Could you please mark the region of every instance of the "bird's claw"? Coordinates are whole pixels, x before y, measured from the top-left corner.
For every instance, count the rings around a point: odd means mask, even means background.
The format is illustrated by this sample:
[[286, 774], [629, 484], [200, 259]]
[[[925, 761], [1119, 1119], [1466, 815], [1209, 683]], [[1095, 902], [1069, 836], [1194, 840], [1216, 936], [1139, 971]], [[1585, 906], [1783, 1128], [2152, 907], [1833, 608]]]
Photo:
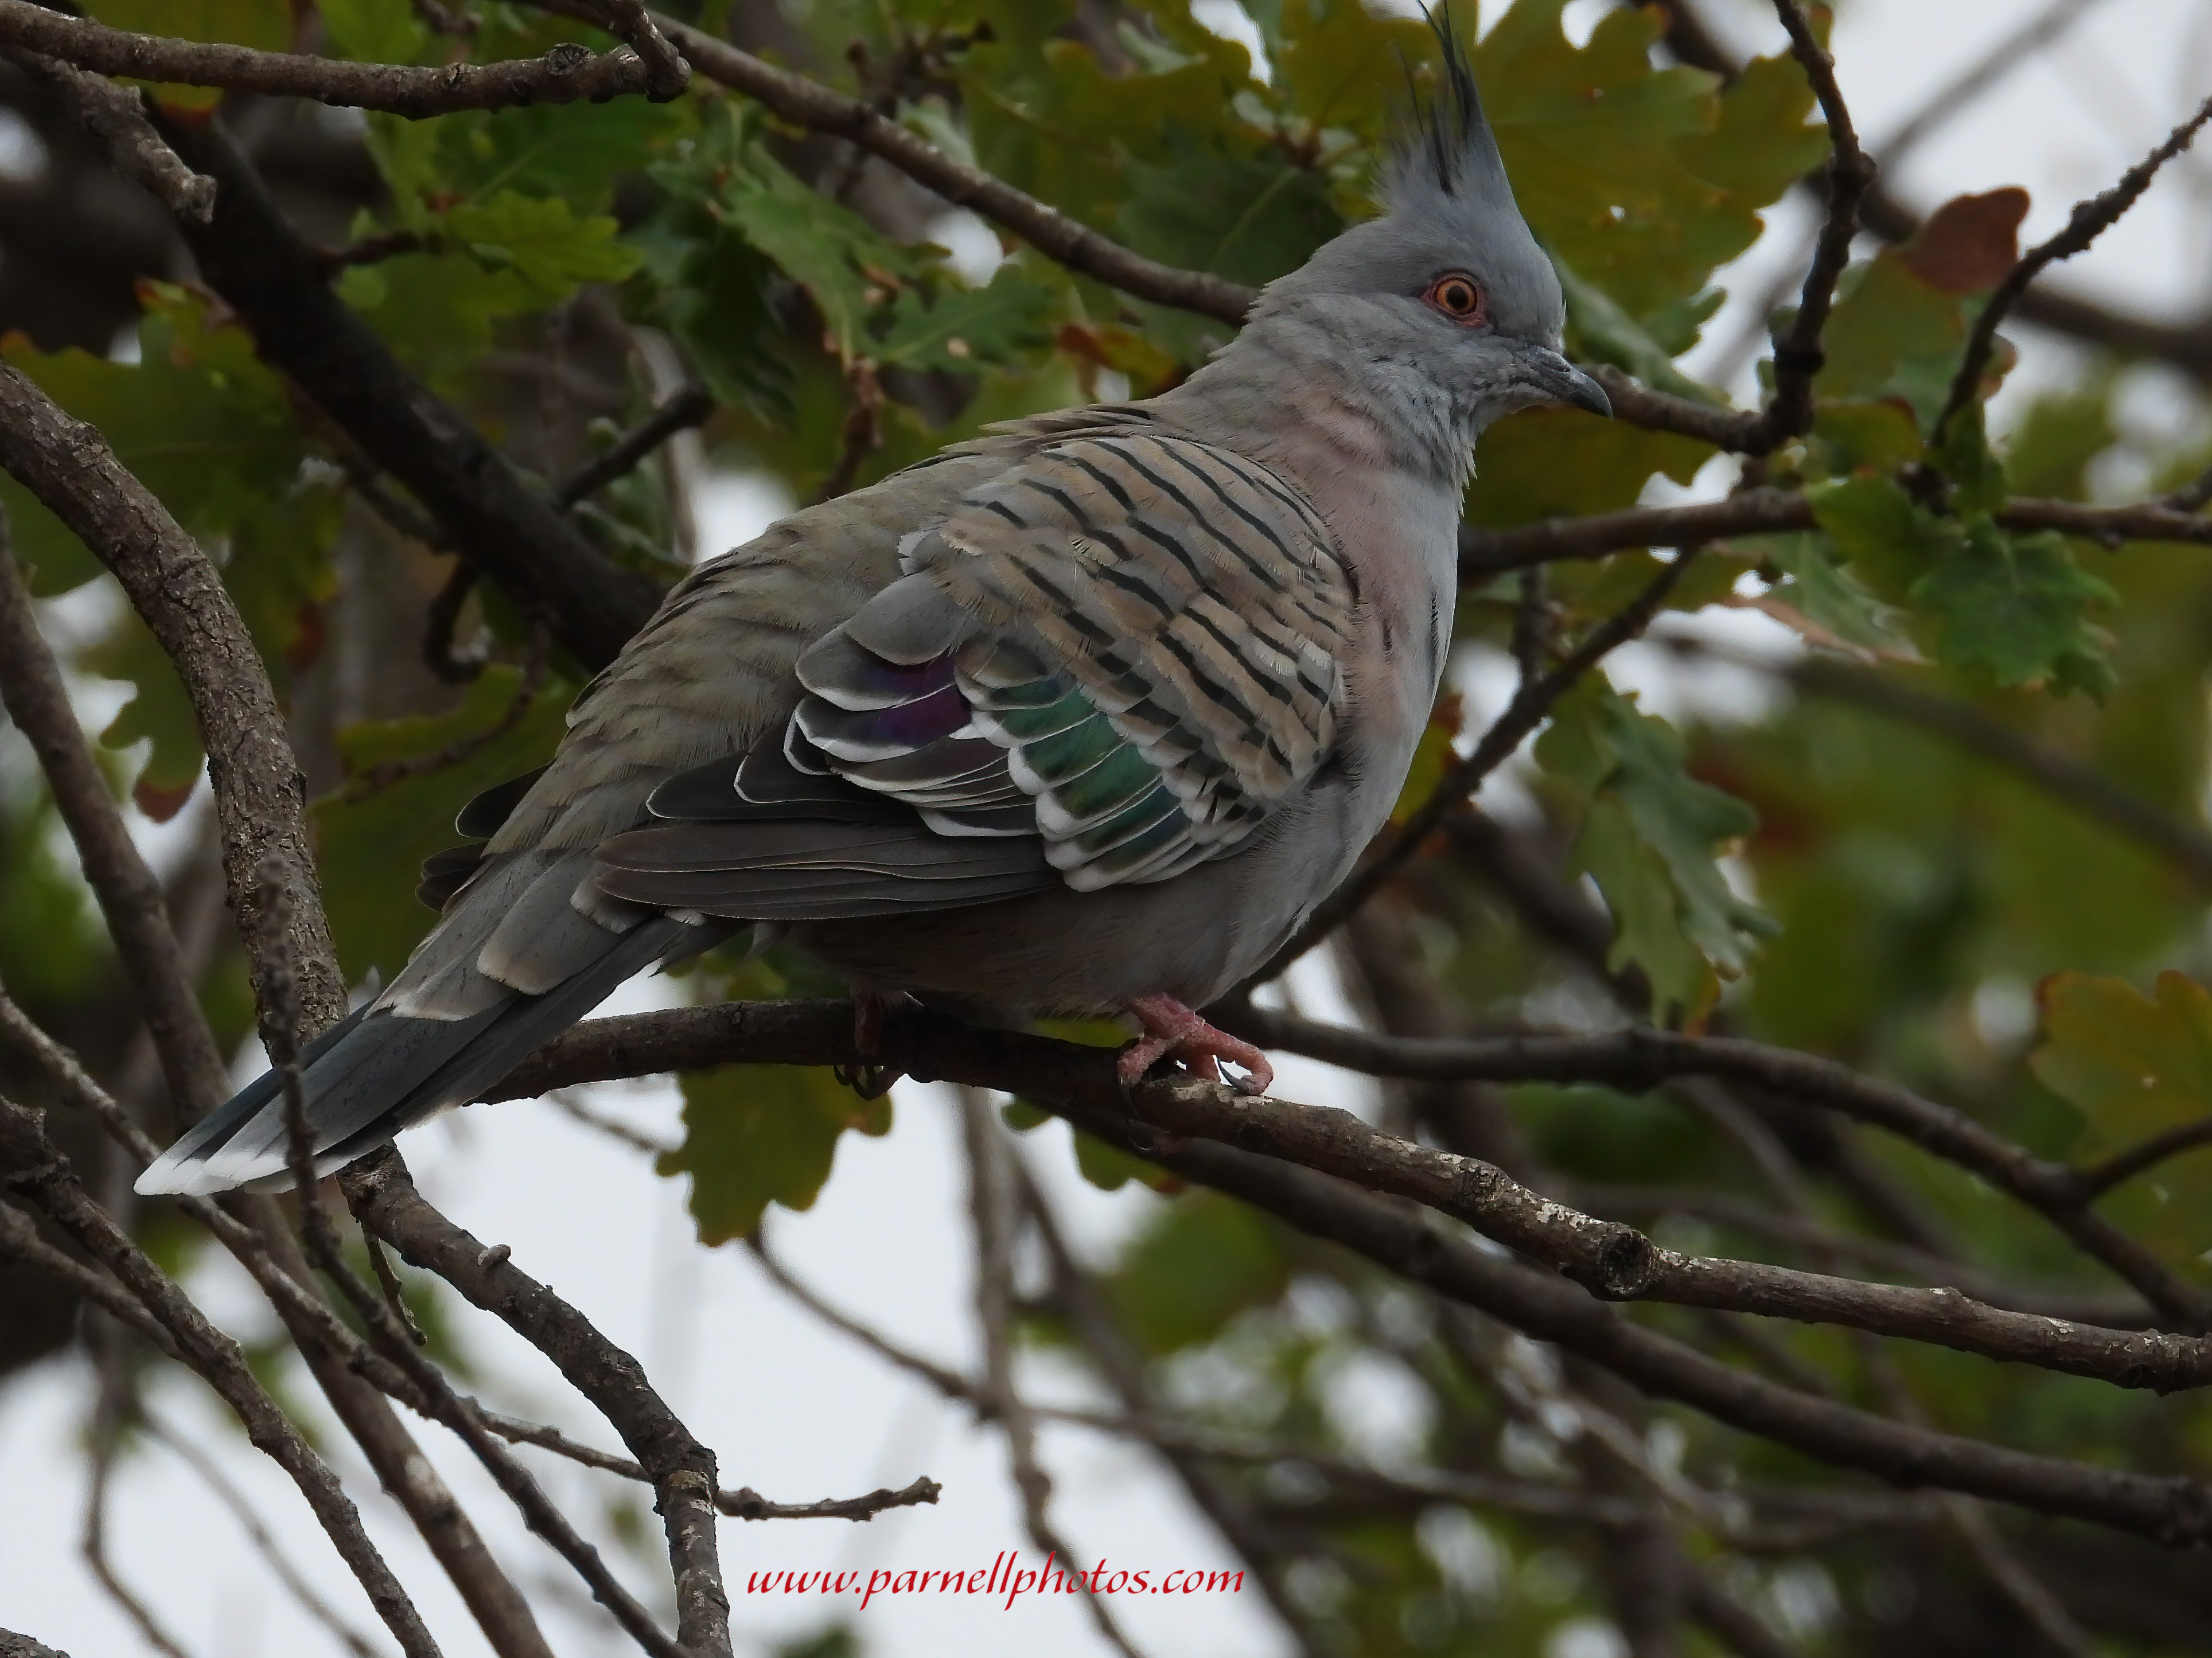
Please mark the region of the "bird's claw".
[[1183, 1004], [1164, 994], [1137, 998], [1125, 1005], [1125, 1011], [1138, 1020], [1145, 1034], [1121, 1053], [1116, 1062], [1117, 1075], [1126, 1094], [1163, 1059], [1179, 1061], [1190, 1073], [1206, 1081], [1223, 1081], [1218, 1063], [1224, 1060], [1240, 1067], [1245, 1074], [1231, 1080], [1230, 1085], [1248, 1097], [1263, 1095], [1273, 1082], [1273, 1066], [1261, 1050], [1211, 1025]]
[[861, 1064], [851, 1066], [839, 1065], [832, 1067], [833, 1073], [840, 1083], [850, 1088], [863, 1100], [872, 1101], [884, 1096], [904, 1073], [896, 1067], [875, 1064]]
[[885, 1017], [891, 999], [880, 993], [861, 989], [854, 995], [854, 1042], [860, 1063], [832, 1066], [834, 1076], [863, 1099], [872, 1101], [884, 1096], [904, 1073], [897, 1067], [874, 1062], [882, 1051]]

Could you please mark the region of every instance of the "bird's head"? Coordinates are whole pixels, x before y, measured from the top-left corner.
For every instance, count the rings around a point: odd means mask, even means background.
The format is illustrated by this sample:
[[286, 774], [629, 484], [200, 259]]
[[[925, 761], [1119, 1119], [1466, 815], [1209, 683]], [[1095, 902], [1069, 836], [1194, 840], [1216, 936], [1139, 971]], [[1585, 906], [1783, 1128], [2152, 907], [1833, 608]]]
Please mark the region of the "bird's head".
[[1569, 404], [1602, 416], [1611, 413], [1603, 389], [1565, 359], [1561, 349], [1565, 307], [1558, 276], [1521, 216], [1463, 52], [1451, 27], [1430, 18], [1443, 48], [1437, 92], [1415, 116], [1382, 174], [1381, 216], [1350, 228], [1265, 290], [1252, 319], [1296, 318], [1358, 345], [1359, 373], [1369, 397], [1398, 398], [1419, 422], [1441, 416], [1463, 446], [1491, 420], [1540, 404]]

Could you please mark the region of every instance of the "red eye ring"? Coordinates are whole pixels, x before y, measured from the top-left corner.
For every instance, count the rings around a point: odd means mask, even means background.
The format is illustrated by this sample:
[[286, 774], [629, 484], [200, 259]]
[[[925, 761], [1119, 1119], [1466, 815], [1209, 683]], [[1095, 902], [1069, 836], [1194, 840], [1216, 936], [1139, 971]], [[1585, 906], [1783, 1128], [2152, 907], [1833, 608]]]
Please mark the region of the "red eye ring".
[[1482, 325], [1488, 321], [1486, 295], [1478, 280], [1464, 271], [1448, 271], [1437, 276], [1421, 296], [1425, 303], [1454, 322], [1467, 326]]

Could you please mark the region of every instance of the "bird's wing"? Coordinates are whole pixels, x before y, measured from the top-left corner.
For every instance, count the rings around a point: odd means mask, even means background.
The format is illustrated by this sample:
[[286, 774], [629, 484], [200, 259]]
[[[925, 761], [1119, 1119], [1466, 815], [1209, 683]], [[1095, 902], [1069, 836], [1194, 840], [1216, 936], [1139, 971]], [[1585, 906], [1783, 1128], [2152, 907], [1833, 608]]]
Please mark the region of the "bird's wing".
[[1165, 879], [1240, 846], [1328, 756], [1341, 714], [1357, 586], [1332, 534], [1304, 493], [1251, 457], [1154, 430], [1077, 435], [1050, 445], [963, 497], [941, 523], [911, 539], [903, 574], [799, 656], [796, 672], [806, 693], [786, 726], [750, 751], [665, 783], [649, 803], [656, 823], [600, 847], [599, 885], [617, 899], [752, 920], [874, 914], [968, 903], [1061, 884], [1079, 890]]

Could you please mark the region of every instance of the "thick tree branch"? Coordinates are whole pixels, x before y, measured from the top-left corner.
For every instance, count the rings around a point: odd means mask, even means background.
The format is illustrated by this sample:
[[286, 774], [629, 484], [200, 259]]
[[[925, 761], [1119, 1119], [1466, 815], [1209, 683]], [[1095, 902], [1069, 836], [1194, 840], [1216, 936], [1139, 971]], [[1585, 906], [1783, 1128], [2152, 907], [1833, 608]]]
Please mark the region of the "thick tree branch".
[[90, 72], [281, 96], [293, 96], [420, 118], [460, 111], [594, 100], [634, 93], [667, 97], [659, 72], [627, 46], [599, 56], [572, 43], [562, 43], [538, 58], [420, 68], [363, 64], [129, 33], [45, 9], [27, 0], [0, 0], [0, 46], [37, 52]]
[[2036, 1158], [1959, 1111], [1821, 1058], [1732, 1037], [1698, 1037], [1641, 1026], [1595, 1035], [1537, 1035], [1455, 1042], [1386, 1037], [1253, 1009], [1249, 1022], [1266, 1042], [1379, 1076], [1515, 1081], [1596, 1082], [1641, 1092], [1680, 1077], [1708, 1076], [1747, 1084], [1777, 1097], [1806, 1102], [1879, 1127], [1987, 1181], [2046, 1218], [2166, 1314], [2191, 1329], [2203, 1329], [2212, 1310], [2205, 1292], [2180, 1278], [2137, 1242], [2089, 1211], [2076, 1171]]
[[403, 483], [445, 531], [442, 539], [503, 589], [523, 611], [544, 614], [562, 645], [588, 668], [604, 666], [651, 616], [659, 599], [653, 582], [605, 559], [560, 510], [490, 446], [465, 417], [410, 376], [366, 325], [323, 282], [313, 253], [288, 225], [252, 167], [214, 125], [189, 131], [169, 123], [164, 130], [181, 155], [222, 186], [215, 219], [206, 229], [183, 227], [205, 278], [251, 328], [261, 356], [294, 381], [374, 464]]
[[[1688, 546], [1741, 537], [1814, 530], [1819, 526], [1812, 502], [1805, 495], [1765, 486], [1714, 501], [1663, 507], [1640, 507], [1578, 517], [1551, 519], [1501, 530], [1462, 525], [1460, 534], [1462, 580], [1484, 581], [1498, 573], [1567, 560], [1601, 557], [1622, 550]], [[2054, 530], [2113, 548], [2130, 540], [2212, 545], [2212, 519], [2159, 501], [2104, 507], [2034, 497], [2013, 497], [1994, 514], [2003, 527], [2021, 531]]]
[[234, 913], [249, 939], [263, 925], [256, 874], [272, 855], [285, 865], [303, 963], [302, 1003], [310, 1036], [344, 1014], [346, 993], [336, 970], [304, 826], [302, 780], [259, 654], [212, 564], [156, 500], [116, 459], [94, 428], [67, 416], [14, 367], [0, 364], [0, 463], [81, 538], [112, 574], [177, 668], [198, 717], [223, 831], [224, 864]]
[[[885, 1031], [884, 1060], [913, 1076], [1011, 1090], [1051, 1106], [1134, 1114], [1158, 1128], [1254, 1149], [1429, 1206], [1555, 1269], [1595, 1294], [1843, 1324], [2136, 1387], [2193, 1388], [2212, 1382], [2212, 1343], [2193, 1337], [2083, 1325], [1983, 1305], [1952, 1289], [1910, 1289], [1662, 1250], [1632, 1228], [1595, 1219], [1532, 1192], [1491, 1165], [1391, 1137], [1340, 1111], [1275, 1100], [1252, 1101], [1224, 1086], [1187, 1079], [1145, 1084], [1127, 1108], [1103, 1052], [1013, 1033], [976, 1031], [939, 1017], [896, 1017]], [[1878, 1123], [2017, 1195], [2112, 1266], [2133, 1267], [2148, 1299], [2180, 1302], [2177, 1316], [2194, 1316], [2194, 1292], [2075, 1200], [2072, 1170], [2039, 1163], [1958, 1112], [1824, 1060], [1732, 1038], [1697, 1038], [1639, 1028], [1595, 1036], [1527, 1036], [1460, 1042], [1383, 1037], [1254, 1011], [1251, 1025], [1273, 1044], [1381, 1076], [1595, 1081], [1639, 1090], [1684, 1075], [1724, 1076]], [[860, 1060], [844, 1004], [742, 1004], [591, 1022], [560, 1038], [493, 1094], [499, 1097], [617, 1075], [732, 1062], [854, 1063]]]

